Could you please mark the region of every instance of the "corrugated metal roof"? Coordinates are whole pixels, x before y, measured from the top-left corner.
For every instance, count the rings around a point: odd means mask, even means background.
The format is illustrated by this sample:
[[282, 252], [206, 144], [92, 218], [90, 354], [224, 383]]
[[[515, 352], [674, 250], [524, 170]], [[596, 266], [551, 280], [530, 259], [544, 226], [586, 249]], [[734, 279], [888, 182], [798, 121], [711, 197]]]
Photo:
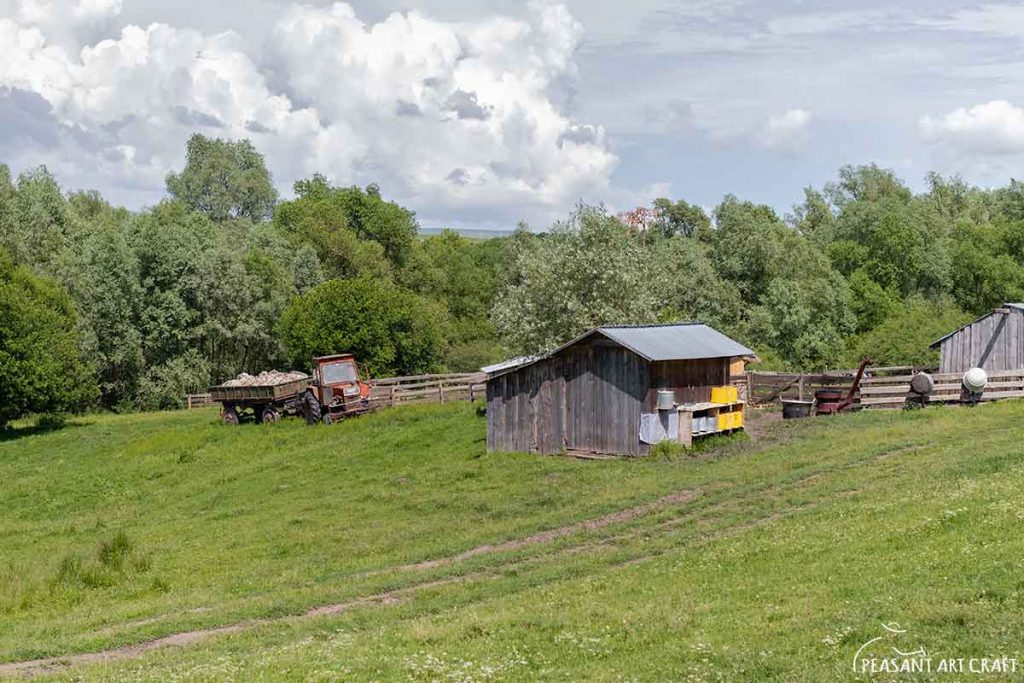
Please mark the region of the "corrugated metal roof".
[[481, 369], [490, 376], [501, 375], [552, 356], [569, 347], [595, 334], [600, 334], [628, 349], [650, 362], [659, 362], [673, 360], [693, 360], [730, 357], [756, 356], [754, 351], [705, 324], [699, 323], [675, 323], [673, 324], [624, 326], [606, 326], [593, 329], [541, 356], [520, 357]]
[[707, 325], [697, 323], [649, 326], [615, 326], [599, 328], [595, 331], [632, 350], [649, 361], [655, 362], [673, 360], [691, 360], [755, 355], [753, 351]]
[[[997, 313], [998, 309], [983, 315], [971, 322], [956, 329], [930, 344], [928, 348], [937, 348], [942, 342], [963, 330]], [[1006, 308], [1014, 308], [1020, 310], [1024, 310], [1024, 303], [1006, 303], [1001, 307]]]
[[520, 356], [492, 365], [482, 367], [481, 371], [487, 374], [501, 373], [510, 370], [535, 362], [540, 357], [532, 356]]

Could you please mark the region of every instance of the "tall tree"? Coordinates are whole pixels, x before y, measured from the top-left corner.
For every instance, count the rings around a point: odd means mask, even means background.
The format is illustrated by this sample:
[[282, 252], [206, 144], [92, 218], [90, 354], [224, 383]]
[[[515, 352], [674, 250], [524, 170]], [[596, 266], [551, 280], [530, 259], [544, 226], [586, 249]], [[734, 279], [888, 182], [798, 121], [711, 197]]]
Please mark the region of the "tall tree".
[[651, 286], [649, 261], [640, 237], [601, 207], [580, 205], [567, 221], [556, 223], [548, 235], [537, 239], [521, 239], [514, 242], [512, 262], [506, 281], [495, 300], [492, 318], [505, 343], [515, 352], [534, 353], [550, 349], [592, 327], [612, 323], [642, 323], [656, 320], [659, 307], [659, 296]]
[[278, 197], [263, 158], [248, 139], [235, 141], [209, 138], [195, 133], [187, 142], [186, 165], [182, 173], [170, 173], [166, 180], [168, 192], [192, 209], [203, 213], [218, 222], [234, 218], [246, 218], [257, 221], [271, 216]]
[[55, 179], [44, 166], [20, 174], [14, 187], [0, 175], [0, 215], [0, 247], [6, 248], [16, 263], [28, 265], [38, 273], [52, 275], [57, 261], [66, 246], [69, 218], [67, 201]]
[[653, 201], [654, 214], [653, 231], [665, 237], [677, 236], [707, 238], [710, 233], [710, 220], [704, 210], [698, 206], [692, 205], [683, 200], [673, 201], [666, 198], [658, 198]]
[[143, 340], [140, 328], [144, 292], [140, 282], [139, 258], [128, 242], [123, 231], [116, 227], [105, 227], [86, 238], [81, 248], [70, 255], [66, 282], [78, 306], [83, 350], [86, 358], [95, 369], [99, 383], [101, 404], [108, 409], [129, 406], [135, 399], [139, 381], [144, 369]]
[[331, 277], [386, 276], [390, 270], [403, 267], [411, 252], [418, 230], [415, 214], [393, 202], [384, 200], [377, 186], [371, 185], [364, 189], [356, 187], [332, 187], [324, 176], [319, 174], [295, 184], [296, 199], [280, 205], [275, 215], [275, 225], [299, 243], [305, 242], [314, 246], [319, 258]]

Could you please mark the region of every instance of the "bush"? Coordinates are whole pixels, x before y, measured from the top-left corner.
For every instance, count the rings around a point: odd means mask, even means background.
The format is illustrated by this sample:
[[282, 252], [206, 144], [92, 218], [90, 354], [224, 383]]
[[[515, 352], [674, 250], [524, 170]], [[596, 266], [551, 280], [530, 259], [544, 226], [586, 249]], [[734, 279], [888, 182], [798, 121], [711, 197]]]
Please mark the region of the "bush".
[[346, 352], [355, 354], [362, 367], [373, 376], [401, 375], [427, 373], [438, 369], [445, 344], [444, 326], [447, 318], [444, 309], [435, 303], [383, 280], [359, 278], [328, 281], [293, 301], [283, 314], [279, 329], [281, 337], [296, 365], [307, 366], [312, 357]]
[[78, 344], [75, 309], [69, 297], [56, 284], [35, 276], [24, 266], [15, 266], [7, 253], [0, 249], [0, 428], [14, 419], [30, 414], [81, 412], [93, 404], [99, 394], [95, 379], [82, 359]]

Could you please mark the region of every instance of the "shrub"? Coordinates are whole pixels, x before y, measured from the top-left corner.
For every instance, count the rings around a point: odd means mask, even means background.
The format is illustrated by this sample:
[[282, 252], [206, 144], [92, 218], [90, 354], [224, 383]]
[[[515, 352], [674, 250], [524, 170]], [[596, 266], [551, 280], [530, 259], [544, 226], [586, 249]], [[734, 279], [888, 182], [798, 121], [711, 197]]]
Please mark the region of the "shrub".
[[78, 344], [75, 309], [69, 297], [52, 282], [35, 276], [24, 266], [16, 266], [4, 251], [0, 250], [0, 428], [12, 420], [30, 414], [80, 412], [91, 405], [97, 397], [98, 391], [94, 378], [82, 359]]

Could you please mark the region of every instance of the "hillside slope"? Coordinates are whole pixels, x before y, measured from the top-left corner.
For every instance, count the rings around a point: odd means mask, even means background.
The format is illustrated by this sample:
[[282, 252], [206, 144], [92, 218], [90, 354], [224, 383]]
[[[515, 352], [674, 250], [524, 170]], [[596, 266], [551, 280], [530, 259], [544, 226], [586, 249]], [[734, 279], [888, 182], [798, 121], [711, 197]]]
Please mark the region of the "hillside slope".
[[326, 428], [308, 428], [297, 421], [232, 429], [219, 426], [212, 411], [92, 418], [62, 431], [0, 441], [0, 663], [100, 651], [168, 636], [187, 648], [113, 650], [111, 660], [45, 669], [70, 679], [307, 680], [737, 679], [848, 680], [853, 653], [889, 622], [902, 624], [913, 641], [943, 656], [1019, 656], [1024, 634], [1021, 521], [1024, 517], [1024, 459], [1015, 427], [1024, 415], [1024, 404], [1008, 403], [969, 410], [937, 409], [911, 413], [860, 414], [777, 426], [765, 445], [730, 444], [711, 458], [593, 462], [484, 452], [484, 424], [468, 404], [392, 410]]

